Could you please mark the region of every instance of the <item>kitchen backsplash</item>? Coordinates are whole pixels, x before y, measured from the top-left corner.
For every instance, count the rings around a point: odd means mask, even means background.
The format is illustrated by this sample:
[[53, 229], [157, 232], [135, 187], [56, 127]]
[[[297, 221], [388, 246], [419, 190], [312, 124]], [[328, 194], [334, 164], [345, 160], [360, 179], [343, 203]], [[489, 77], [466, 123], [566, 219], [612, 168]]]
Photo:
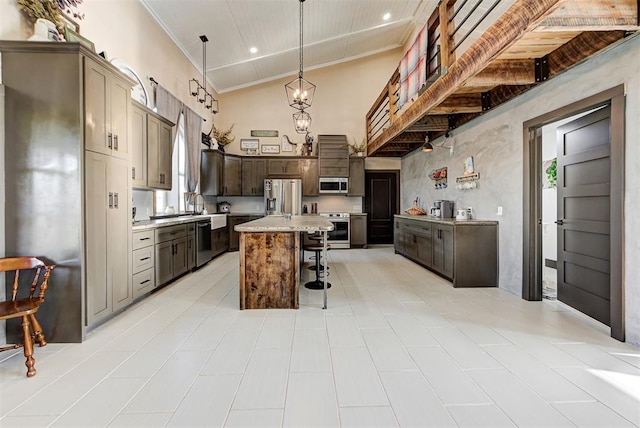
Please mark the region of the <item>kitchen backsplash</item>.
[[136, 214], [135, 221], [148, 220], [153, 213], [153, 202], [154, 192], [150, 190], [140, 190], [134, 189], [132, 193], [132, 206], [136, 208]]

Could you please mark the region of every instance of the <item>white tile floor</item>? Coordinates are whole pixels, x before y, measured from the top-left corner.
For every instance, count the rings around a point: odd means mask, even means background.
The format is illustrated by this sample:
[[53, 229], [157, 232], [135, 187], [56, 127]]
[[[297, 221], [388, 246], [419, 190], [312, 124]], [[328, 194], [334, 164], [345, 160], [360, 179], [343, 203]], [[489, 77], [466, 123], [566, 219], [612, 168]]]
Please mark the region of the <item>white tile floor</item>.
[[301, 289], [299, 310], [238, 311], [238, 253], [225, 254], [196, 272], [164, 288], [89, 334], [84, 344], [53, 344], [35, 350], [37, 377], [26, 379], [22, 353], [0, 353], [0, 426], [154, 426], [328, 426], [459, 426], [464, 427], [533, 426], [584, 426], [605, 427], [640, 426], [640, 349], [611, 339], [606, 328], [556, 301], [530, 302], [496, 288], [454, 289], [448, 282], [396, 254], [390, 246], [367, 249], [330, 252], [329, 310], [321, 310], [321, 292]]

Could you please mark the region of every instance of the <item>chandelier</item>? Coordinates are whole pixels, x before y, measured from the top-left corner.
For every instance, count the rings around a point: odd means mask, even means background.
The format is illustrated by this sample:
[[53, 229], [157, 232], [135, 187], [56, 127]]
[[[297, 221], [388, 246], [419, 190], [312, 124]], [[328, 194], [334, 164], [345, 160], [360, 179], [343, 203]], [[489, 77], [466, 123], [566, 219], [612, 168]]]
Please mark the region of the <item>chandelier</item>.
[[203, 103], [206, 109], [211, 111], [214, 114], [218, 113], [218, 101], [206, 90], [206, 44], [208, 40], [206, 35], [202, 35], [199, 37], [202, 42], [203, 56], [202, 79], [202, 85], [198, 80], [194, 78], [189, 81], [189, 89], [192, 96], [196, 97], [199, 103]]
[[300, 7], [299, 16], [300, 25], [299, 28], [300, 31], [299, 36], [300, 43], [299, 56], [299, 70], [298, 77], [285, 85], [285, 88], [289, 105], [300, 111], [293, 114], [294, 124], [298, 133], [306, 133], [311, 120], [310, 115], [304, 110], [311, 106], [315, 92], [316, 85], [304, 79], [303, 74], [303, 4], [305, 0], [299, 0]]
[[309, 132], [309, 127], [311, 123], [311, 118], [309, 114], [303, 110], [300, 111], [293, 114], [294, 125], [296, 132], [301, 134], [305, 134]]

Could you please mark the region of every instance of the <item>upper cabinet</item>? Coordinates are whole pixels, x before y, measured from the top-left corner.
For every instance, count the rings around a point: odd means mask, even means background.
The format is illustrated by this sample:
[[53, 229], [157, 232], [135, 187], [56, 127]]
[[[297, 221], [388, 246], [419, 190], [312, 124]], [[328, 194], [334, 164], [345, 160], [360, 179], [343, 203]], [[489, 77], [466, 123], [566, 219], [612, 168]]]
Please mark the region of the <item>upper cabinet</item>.
[[267, 175], [272, 176], [283, 176], [300, 175], [300, 171], [298, 158], [287, 158], [283, 157], [281, 158], [272, 158], [268, 159], [267, 170]]
[[365, 174], [364, 157], [349, 157], [349, 173], [348, 192], [348, 196], [358, 196], [365, 197]]
[[223, 194], [224, 180], [224, 154], [217, 150], [201, 150], [201, 162], [200, 179], [199, 183], [200, 187], [200, 193], [205, 196], [219, 196]]
[[132, 105], [131, 124], [131, 176], [134, 187], [151, 188], [165, 190], [171, 190], [172, 180], [173, 123], [160, 116], [145, 106], [134, 101]]
[[266, 176], [266, 160], [254, 158], [255, 159], [243, 158], [242, 161], [242, 196], [264, 196], [264, 180]]
[[299, 161], [300, 166], [300, 170], [302, 177], [302, 188], [303, 196], [318, 196], [319, 194], [318, 158], [306, 158]]
[[147, 187], [147, 161], [148, 157], [147, 148], [147, 114], [143, 106], [134, 101], [132, 102], [131, 117], [131, 137], [130, 141], [131, 147], [131, 174], [133, 187]]
[[223, 195], [228, 196], [242, 196], [242, 158], [231, 155], [224, 155], [224, 188]]
[[86, 121], [85, 126], [85, 149], [129, 160], [130, 153], [129, 142], [129, 113], [131, 104], [130, 97], [130, 85], [124, 80], [119, 78], [105, 67], [90, 58], [85, 57], [84, 78], [84, 96]]
[[167, 190], [171, 190], [172, 184], [172, 157], [173, 147], [172, 130], [173, 124], [160, 116], [152, 112], [147, 112], [147, 141], [148, 163], [148, 187], [158, 189]]
[[349, 147], [345, 135], [318, 135], [319, 177], [349, 177]]

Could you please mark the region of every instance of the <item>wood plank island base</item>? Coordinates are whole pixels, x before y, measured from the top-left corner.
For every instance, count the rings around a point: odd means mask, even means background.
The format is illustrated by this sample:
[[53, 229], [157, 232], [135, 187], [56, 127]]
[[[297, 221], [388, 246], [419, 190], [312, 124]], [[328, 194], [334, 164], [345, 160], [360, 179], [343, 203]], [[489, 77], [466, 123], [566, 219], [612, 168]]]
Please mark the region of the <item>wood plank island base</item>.
[[[235, 230], [240, 233], [240, 283], [239, 287], [240, 309], [272, 309], [281, 308], [298, 309], [299, 284], [300, 278], [300, 232], [323, 232], [325, 236], [323, 242], [326, 242], [326, 232], [333, 230], [333, 225], [329, 220], [319, 216], [268, 216], [263, 218], [235, 226]], [[323, 308], [327, 308], [326, 278], [323, 299]], [[326, 261], [326, 245], [323, 253]]]

